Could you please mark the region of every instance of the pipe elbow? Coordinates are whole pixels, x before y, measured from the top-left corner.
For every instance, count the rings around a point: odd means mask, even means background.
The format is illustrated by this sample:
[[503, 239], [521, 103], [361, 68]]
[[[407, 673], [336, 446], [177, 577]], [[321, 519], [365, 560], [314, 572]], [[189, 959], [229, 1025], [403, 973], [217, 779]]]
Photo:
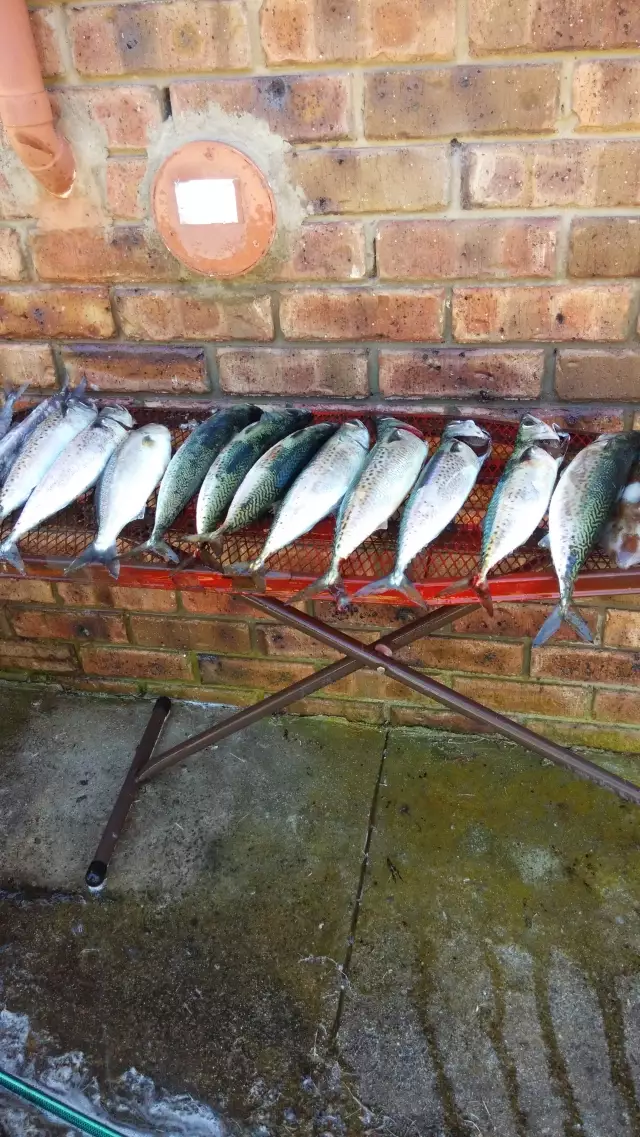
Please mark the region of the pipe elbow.
[[75, 162], [72, 150], [66, 138], [56, 130], [52, 121], [31, 126], [7, 127], [7, 136], [17, 154], [25, 166], [47, 191], [58, 197], [64, 198], [71, 192], [76, 176]]

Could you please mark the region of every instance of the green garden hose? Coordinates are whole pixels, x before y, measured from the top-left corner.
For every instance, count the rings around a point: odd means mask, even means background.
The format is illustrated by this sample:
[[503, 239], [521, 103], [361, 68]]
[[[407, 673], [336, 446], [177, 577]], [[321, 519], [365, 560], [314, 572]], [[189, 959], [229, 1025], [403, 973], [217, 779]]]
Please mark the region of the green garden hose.
[[56, 1098], [19, 1078], [8, 1073], [0, 1067], [0, 1087], [35, 1106], [41, 1110], [50, 1114], [88, 1134], [92, 1137], [125, 1137], [122, 1133], [110, 1125], [91, 1118], [79, 1111], [66, 1105]]

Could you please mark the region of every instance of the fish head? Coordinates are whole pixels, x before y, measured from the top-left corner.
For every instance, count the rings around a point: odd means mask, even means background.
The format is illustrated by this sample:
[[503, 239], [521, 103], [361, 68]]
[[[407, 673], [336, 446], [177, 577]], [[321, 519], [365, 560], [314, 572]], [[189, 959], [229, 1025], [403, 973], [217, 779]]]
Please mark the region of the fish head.
[[288, 409], [264, 411], [260, 422], [267, 420], [291, 430], [299, 429], [311, 423], [313, 416], [313, 412], [297, 409]]
[[482, 462], [488, 457], [491, 451], [491, 438], [488, 432], [471, 419], [450, 421], [444, 428], [441, 441], [446, 441], [451, 439], [465, 442]]
[[135, 421], [129, 411], [124, 407], [118, 404], [114, 404], [103, 408], [99, 415], [99, 420], [103, 421], [106, 419], [110, 419], [118, 423], [127, 428], [131, 428], [135, 425]]
[[381, 441], [390, 435], [395, 431], [402, 430], [422, 438], [422, 433], [417, 427], [391, 416], [386, 416], [376, 421], [376, 427], [377, 441]]
[[160, 443], [171, 442], [171, 435], [169, 429], [162, 424], [156, 423], [151, 423], [140, 429], [140, 432], [135, 432], [141, 434], [143, 446], [151, 448], [156, 446]]
[[343, 423], [340, 429], [341, 434], [350, 438], [356, 443], [360, 445], [368, 451], [370, 438], [368, 429], [361, 420], [356, 419], [354, 420], [349, 420]]

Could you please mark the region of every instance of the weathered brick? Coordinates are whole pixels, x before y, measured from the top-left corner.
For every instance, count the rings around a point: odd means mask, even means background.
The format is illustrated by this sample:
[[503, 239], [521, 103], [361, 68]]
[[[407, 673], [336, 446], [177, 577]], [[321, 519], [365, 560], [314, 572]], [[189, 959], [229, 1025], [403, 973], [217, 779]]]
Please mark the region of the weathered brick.
[[86, 115], [103, 128], [107, 146], [123, 150], [145, 149], [152, 132], [156, 131], [163, 120], [162, 91], [154, 86], [135, 84], [131, 85], [59, 88], [52, 92], [53, 108], [72, 116]]
[[51, 347], [45, 346], [18, 343], [20, 344], [0, 344], [0, 372], [5, 383], [14, 386], [20, 386], [28, 381], [31, 388], [47, 389], [56, 386], [56, 376]]
[[431, 211], [444, 208], [449, 200], [449, 164], [446, 147], [439, 145], [406, 148], [307, 150], [295, 152], [290, 158], [291, 175], [303, 190], [315, 213]]
[[504, 279], [554, 276], [555, 268], [558, 223], [554, 220], [529, 220], [525, 219], [491, 220], [444, 220], [385, 221], [379, 225], [376, 240], [376, 261], [379, 278], [386, 280], [432, 280], [469, 278]]
[[184, 277], [184, 269], [169, 252], [156, 234], [151, 234], [141, 227], [121, 225], [110, 229], [86, 229], [41, 231], [32, 233], [30, 241], [36, 271], [41, 280], [86, 282], [173, 281]]
[[135, 611], [174, 612], [177, 607], [177, 599], [174, 591], [162, 588], [150, 588], [119, 586], [110, 586], [111, 600], [114, 607]]
[[245, 654], [251, 650], [249, 631], [246, 624], [223, 621], [188, 620], [181, 617], [171, 619], [148, 616], [138, 616], [134, 615], [129, 618], [133, 642], [144, 647], [167, 648], [183, 650], [195, 650], [227, 654]]
[[566, 648], [547, 646], [532, 651], [531, 674], [535, 676], [564, 679], [576, 682], [587, 682], [636, 686], [640, 683], [640, 652], [607, 651], [580, 647]]
[[221, 616], [229, 616], [237, 618], [247, 616], [256, 617], [260, 615], [258, 609], [245, 600], [240, 593], [231, 590], [224, 592], [186, 590], [180, 593], [182, 607], [184, 611], [191, 614]]
[[68, 9], [68, 27], [75, 65], [82, 76], [137, 74], [148, 72], [184, 72], [245, 69], [251, 65], [251, 53], [245, 6], [238, 0], [169, 0], [165, 3], [120, 3], [113, 6], [94, 5]]
[[313, 697], [291, 704], [287, 709], [287, 714], [310, 716], [318, 715], [343, 718], [350, 722], [382, 723], [384, 719], [384, 703], [371, 701], [358, 701], [350, 699], [330, 699]]
[[2, 226], [0, 230], [0, 281], [7, 281], [12, 282], [21, 280], [25, 274], [25, 267], [19, 233], [15, 228]]
[[[452, 630], [459, 634], [478, 634], [511, 638], [534, 637], [551, 611], [554, 604], [520, 603], [497, 605], [491, 618], [482, 608], [452, 624]], [[580, 614], [595, 636], [599, 610], [581, 607]], [[564, 623], [556, 638], [572, 641], [576, 641], [578, 637], [570, 625]]]
[[572, 277], [627, 277], [640, 275], [640, 218], [615, 217], [575, 219], [571, 226], [568, 272]]
[[130, 339], [157, 340], [187, 339], [210, 340], [251, 339], [263, 341], [272, 339], [274, 332], [270, 298], [266, 296], [239, 295], [232, 293], [222, 296], [208, 296], [199, 291], [168, 289], [136, 289], [117, 289], [115, 296], [117, 315], [124, 333]]
[[401, 650], [400, 657], [413, 665], [432, 669], [502, 675], [520, 675], [522, 671], [523, 653], [522, 646], [514, 643], [494, 642], [438, 637], [431, 637]]
[[455, 0], [405, 0], [401, 5], [387, 6], [376, 0], [348, 0], [339, 6], [331, 7], [313, 0], [265, 0], [261, 9], [261, 37], [268, 64], [305, 63], [368, 60], [403, 61], [452, 58], [455, 47]]
[[114, 219], [141, 220], [147, 214], [147, 203], [141, 199], [141, 185], [146, 173], [147, 165], [146, 159], [131, 157], [112, 157], [107, 160], [106, 171], [106, 200], [109, 213]]
[[111, 607], [111, 589], [107, 584], [87, 585], [61, 580], [55, 583], [55, 592], [64, 605], [83, 607]]
[[62, 41], [63, 33], [60, 22], [60, 12], [54, 8], [46, 8], [42, 7], [30, 12], [30, 22], [43, 75], [47, 79], [63, 74], [66, 69], [62, 53]]
[[326, 351], [300, 348], [246, 349], [221, 348], [217, 351], [221, 389], [227, 393], [237, 395], [274, 395], [327, 396], [339, 398], [362, 398], [368, 394], [367, 353], [364, 349]]
[[335, 74], [315, 75], [302, 74], [261, 77], [188, 81], [171, 84], [170, 89], [172, 112], [178, 121], [185, 113], [206, 112], [218, 106], [230, 114], [249, 114], [266, 122], [271, 130], [291, 142], [336, 141], [352, 136], [350, 82], [347, 76]]
[[622, 207], [640, 205], [640, 142], [628, 140], [585, 141], [568, 138], [553, 142], [478, 144], [466, 146], [463, 152], [462, 179], [462, 200], [464, 207], [545, 208], [560, 206], [593, 207]]
[[431, 350], [403, 351], [382, 350], [379, 354], [379, 385], [381, 394], [386, 397], [422, 398], [427, 397], [469, 397], [518, 399], [535, 398], [540, 395], [544, 364], [544, 352], [540, 350], [503, 351], [491, 349], [462, 350], [458, 349], [435, 349]]
[[556, 363], [556, 390], [559, 397], [570, 399], [586, 398], [607, 399], [637, 399], [640, 393], [640, 349], [626, 349], [559, 350]]
[[546, 64], [534, 66], [462, 66], [439, 70], [374, 72], [365, 77], [365, 128], [367, 136], [373, 138], [420, 138], [460, 134], [552, 131], [555, 126], [558, 110], [560, 72], [557, 67]]
[[640, 651], [640, 612], [635, 612], [615, 610], [609, 610], [606, 616], [603, 642], [608, 647], [626, 648]]
[[65, 645], [44, 645], [25, 642], [11, 642], [5, 641], [0, 643], [0, 671], [32, 671], [45, 674], [52, 673], [67, 673], [77, 670], [77, 663], [73, 649]]
[[627, 336], [633, 291], [629, 286], [611, 285], [598, 287], [557, 286], [553, 287], [522, 287], [455, 289], [453, 301], [453, 337], [459, 341], [472, 340], [622, 340]]
[[204, 350], [200, 348], [173, 347], [165, 348], [119, 345], [106, 351], [84, 345], [64, 348], [62, 356], [66, 371], [72, 385], [76, 386], [85, 375], [90, 390], [131, 392], [146, 391], [169, 393], [201, 393], [209, 388]]
[[187, 655], [177, 652], [165, 652], [128, 648], [114, 648], [89, 646], [79, 649], [83, 670], [89, 674], [117, 677], [121, 676], [145, 679], [168, 679], [189, 680], [193, 678], [191, 663]]
[[578, 129], [615, 129], [636, 130], [640, 128], [640, 62], [636, 59], [611, 59], [607, 60], [590, 60], [577, 63], [574, 69], [572, 106], [579, 119]]
[[276, 275], [278, 280], [322, 280], [347, 282], [361, 279], [367, 275], [365, 230], [362, 223], [349, 221], [306, 223], [295, 237], [289, 258], [277, 271]]
[[325, 340], [372, 339], [437, 341], [443, 338], [445, 293], [439, 290], [423, 291], [308, 290], [285, 293], [281, 299], [280, 320], [283, 333], [289, 339], [315, 338]]
[[15, 579], [5, 576], [0, 576], [0, 601], [7, 602], [48, 604], [55, 603], [51, 585], [47, 582], [35, 579]]
[[390, 709], [390, 721], [393, 726], [407, 727], [416, 726], [463, 733], [491, 733], [490, 729], [482, 724], [473, 722], [466, 716], [458, 715], [452, 712], [434, 710], [420, 706], [413, 706], [393, 705]]
[[52, 289], [32, 288], [0, 289], [0, 335], [11, 339], [32, 338], [83, 338], [98, 339], [111, 337], [115, 330], [107, 288], [60, 288]]
[[589, 717], [590, 692], [588, 688], [529, 682], [502, 682], [461, 678], [454, 678], [454, 689], [465, 696], [496, 710], [507, 714], [522, 713], [578, 718]]
[[608, 722], [630, 723], [631, 724], [640, 725], [640, 692], [601, 690], [597, 690], [595, 697], [593, 715], [596, 720], [604, 720]]
[[530, 721], [524, 715], [520, 722], [541, 734], [563, 745], [571, 747], [592, 747], [612, 751], [636, 754], [640, 752], [640, 731], [602, 723], [587, 723], [538, 718]]
[[261, 627], [258, 632], [258, 643], [260, 651], [270, 656], [291, 656], [306, 659], [335, 659], [340, 657], [340, 653], [314, 640], [309, 636], [298, 630], [281, 625], [275, 624]]
[[352, 604], [344, 611], [339, 611], [334, 601], [315, 600], [313, 609], [315, 617], [346, 631], [374, 628], [387, 631], [400, 626], [415, 617], [415, 608], [411, 606], [399, 606], [392, 603], [380, 602], [381, 603], [365, 602]]
[[165, 682], [157, 685], [152, 683], [145, 684], [145, 691], [147, 696], [167, 695], [172, 699], [197, 700], [198, 703], [211, 703], [231, 707], [247, 706], [259, 701], [263, 696], [263, 692], [259, 690], [218, 687], [206, 687], [198, 683], [184, 686], [179, 684]]
[[[65, 691], [81, 692], [90, 694], [111, 695], [121, 695], [139, 697], [147, 685], [135, 680], [120, 680], [100, 678], [96, 679], [90, 679], [79, 675], [62, 676], [56, 681]], [[163, 688], [163, 693], [166, 693], [166, 684]]]
[[[329, 685], [326, 689], [331, 696], [337, 695], [352, 698], [395, 700], [414, 701], [424, 703], [424, 697], [401, 683], [379, 672], [367, 669], [363, 669], [339, 681]], [[447, 677], [439, 674], [437, 679], [442, 683], [447, 683]]]
[[97, 640], [123, 643], [127, 643], [127, 634], [122, 615], [81, 611], [73, 613], [58, 611], [31, 609], [12, 612], [10, 621], [17, 636], [29, 639], [78, 640]]
[[272, 691], [289, 685], [313, 673], [315, 669], [310, 665], [299, 663], [284, 663], [260, 658], [246, 659], [200, 655], [199, 660], [201, 676], [205, 683], [257, 688]]
[[617, 0], [601, 0], [596, 5], [590, 0], [520, 0], [515, 4], [499, 0], [470, 0], [469, 17], [469, 37], [472, 52], [476, 54], [523, 51], [540, 52], [571, 49], [636, 47], [640, 36], [640, 12], [634, 4], [622, 4]]

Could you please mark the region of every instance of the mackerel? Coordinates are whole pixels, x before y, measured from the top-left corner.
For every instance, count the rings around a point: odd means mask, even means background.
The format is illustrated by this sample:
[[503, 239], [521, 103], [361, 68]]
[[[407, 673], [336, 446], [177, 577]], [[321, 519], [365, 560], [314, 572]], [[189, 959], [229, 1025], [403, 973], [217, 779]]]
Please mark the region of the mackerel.
[[16, 390], [9, 390], [5, 391], [5, 398], [3, 407], [0, 413], [0, 440], [3, 439], [10, 429], [13, 417], [13, 412], [15, 404], [27, 391], [29, 384], [26, 382], [23, 386]]

